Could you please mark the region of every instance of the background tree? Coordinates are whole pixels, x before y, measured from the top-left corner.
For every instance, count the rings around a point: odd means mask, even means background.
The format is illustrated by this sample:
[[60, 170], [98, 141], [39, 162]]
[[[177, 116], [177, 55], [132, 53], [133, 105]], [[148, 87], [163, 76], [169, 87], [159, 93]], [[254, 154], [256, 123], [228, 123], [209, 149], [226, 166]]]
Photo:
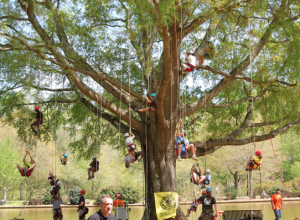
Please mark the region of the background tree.
[[[43, 140], [49, 141], [51, 136], [56, 134], [58, 127], [70, 124], [70, 134], [75, 135], [80, 125], [80, 138], [69, 145], [78, 152], [78, 157], [87, 158], [93, 153], [101, 151], [102, 141], [120, 146], [116, 133], [124, 133], [132, 129], [141, 143], [143, 154], [145, 158], [144, 169], [146, 176], [146, 194], [147, 208], [145, 212], [145, 219], [156, 219], [154, 200], [154, 192], [169, 191], [176, 191], [176, 181], [174, 146], [175, 127], [180, 118], [184, 116], [189, 121], [194, 117], [198, 118], [196, 126], [204, 122], [204, 115], [208, 133], [201, 141], [193, 138], [197, 147], [197, 156], [211, 153], [225, 145], [243, 145], [253, 142], [255, 137], [256, 142], [267, 140], [269, 136], [262, 106], [262, 98], [264, 94], [272, 137], [284, 132], [300, 122], [298, 103], [294, 101], [300, 91], [294, 88], [299, 78], [297, 71], [299, 67], [298, 57], [299, 45], [298, 27], [299, 9], [297, 1], [233, 1], [227, 0], [214, 2], [203, 0], [181, 2], [168, 0], [164, 1], [57, 1], [47, 0], [43, 2], [30, 0], [6, 1], [2, 3], [0, 14], [1, 24], [1, 78], [3, 82], [1, 89], [1, 114], [5, 121], [17, 127], [20, 138], [28, 144], [34, 143], [29, 129], [30, 111], [26, 106], [40, 105], [47, 116], [41, 134]], [[217, 51], [212, 61], [196, 68], [202, 70], [192, 76], [180, 71], [180, 56], [184, 56], [187, 48], [193, 51], [197, 57], [204, 52], [208, 39], [213, 39]], [[157, 110], [151, 114], [134, 113], [135, 108], [146, 105], [144, 96], [152, 93], [157, 93]], [[179, 89], [189, 84], [186, 102]], [[191, 81], [196, 85], [194, 98], [192, 98]], [[176, 217], [185, 218], [179, 206]], [[25, 96], [26, 92], [36, 98], [30, 100]], [[192, 124], [187, 130], [191, 132], [194, 128]], [[97, 123], [103, 119], [106, 123]]]

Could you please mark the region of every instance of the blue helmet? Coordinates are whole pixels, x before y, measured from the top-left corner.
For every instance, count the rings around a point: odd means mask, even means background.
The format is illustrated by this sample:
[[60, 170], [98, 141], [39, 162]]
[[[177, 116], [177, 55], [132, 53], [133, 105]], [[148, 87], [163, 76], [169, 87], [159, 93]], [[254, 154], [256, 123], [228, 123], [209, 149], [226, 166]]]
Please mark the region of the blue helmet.
[[64, 157], [67, 158], [68, 156], [68, 154], [64, 154]]
[[208, 42], [212, 43], [212, 40], [209, 39]]
[[181, 131], [184, 132], [185, 135], [188, 133], [184, 130]]
[[212, 192], [212, 187], [207, 187], [206, 190], [206, 192]]
[[149, 95], [156, 98], [156, 94], [154, 93], [153, 93], [151, 94]]

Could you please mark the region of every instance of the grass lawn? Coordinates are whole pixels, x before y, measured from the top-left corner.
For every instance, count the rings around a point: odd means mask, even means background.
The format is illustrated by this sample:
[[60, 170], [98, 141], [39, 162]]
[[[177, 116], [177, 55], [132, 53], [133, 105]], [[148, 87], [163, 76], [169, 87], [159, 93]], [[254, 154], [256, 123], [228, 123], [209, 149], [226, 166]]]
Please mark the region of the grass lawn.
[[22, 206], [23, 205], [23, 201], [7, 201], [7, 204], [3, 205], [6, 206]]

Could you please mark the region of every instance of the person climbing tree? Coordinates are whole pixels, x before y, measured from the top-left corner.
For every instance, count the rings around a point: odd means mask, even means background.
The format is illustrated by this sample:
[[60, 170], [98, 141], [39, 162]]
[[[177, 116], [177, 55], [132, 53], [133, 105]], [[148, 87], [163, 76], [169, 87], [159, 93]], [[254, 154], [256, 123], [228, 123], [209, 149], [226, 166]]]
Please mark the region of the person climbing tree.
[[199, 58], [199, 65], [203, 65], [204, 59], [204, 58], [208, 59], [212, 59], [215, 53], [215, 48], [211, 40], [208, 40], [207, 42], [207, 46], [204, 51], [203, 55], [200, 55]]
[[[121, 194], [119, 193], [116, 194], [116, 199], [114, 200], [113, 205], [115, 208], [120, 207], [124, 207], [124, 204], [122, 200], [121, 199]], [[115, 215], [117, 218], [116, 214], [116, 210], [115, 213]]]
[[84, 212], [85, 204], [85, 200], [84, 196], [86, 192], [83, 188], [79, 193], [80, 197], [77, 208], [78, 208], [77, 213], [78, 211], [79, 220], [84, 220], [85, 218]]
[[69, 154], [64, 153], [66, 154], [64, 154], [60, 156], [61, 164], [63, 165], [67, 165], [68, 155]]
[[[35, 161], [34, 161], [32, 156], [29, 151], [30, 150], [26, 150], [26, 153], [23, 159], [24, 166], [23, 168], [19, 165], [21, 164], [17, 164], [17, 167], [22, 177], [23, 176], [30, 177], [35, 167]], [[29, 155], [30, 159], [30, 164], [26, 163], [26, 156]]]
[[[30, 125], [31, 127], [31, 128], [35, 134], [33, 135], [38, 135], [40, 131], [40, 127], [39, 129], [40, 126], [43, 122], [43, 116], [41, 111], [39, 111], [39, 107], [37, 106], [35, 106], [35, 111], [37, 112], [33, 114], [36, 114], [36, 121]], [[37, 126], [37, 129], [38, 131], [35, 130], [33, 126]]]
[[193, 157], [192, 155], [192, 159], [197, 160], [198, 160], [195, 155], [195, 147], [193, 144], [189, 144], [189, 141], [185, 138], [186, 134], [186, 131], [181, 131], [180, 133], [180, 128], [182, 120], [180, 118], [179, 122], [179, 126], [178, 124], [176, 136], [177, 137], [176, 142], [176, 146], [175, 151], [176, 149], [176, 153], [178, 156], [178, 160], [181, 161], [181, 156], [187, 155], [186, 154], [190, 151], [192, 151]]
[[[95, 160], [97, 159], [96, 156], [93, 156], [92, 158], [93, 160], [90, 164], [90, 166], [92, 167], [88, 168], [88, 180], [93, 179], [94, 179], [94, 173], [98, 171], [99, 169], [99, 161]], [[90, 175], [91, 173], [92, 171], [92, 176]]]
[[132, 151], [127, 154], [126, 155], [124, 159], [125, 166], [126, 168], [130, 168], [130, 164], [136, 162], [134, 161], [143, 162], [142, 153], [142, 151], [134, 152], [136, 151]]
[[57, 179], [54, 187], [53, 188], [50, 192], [53, 197], [53, 195], [57, 195], [57, 194], [59, 191], [61, 187], [61, 183], [62, 185], [61, 181], [58, 180], [60, 179]]
[[210, 184], [211, 178], [210, 171], [208, 168], [206, 171], [206, 177], [204, 181], [203, 180], [203, 184], [208, 185]]
[[125, 144], [127, 148], [128, 152], [131, 152], [136, 150], [136, 145], [133, 141], [133, 140], [135, 137], [135, 136], [130, 130], [130, 134], [133, 136], [129, 136], [129, 134], [127, 133], [124, 134], [125, 142]]
[[55, 184], [55, 176], [54, 178], [53, 173], [49, 173], [49, 175], [48, 180], [51, 186], [54, 186]]
[[262, 154], [262, 152], [258, 150], [257, 152], [256, 150], [255, 156], [253, 156], [252, 160], [249, 161], [247, 165], [247, 169], [250, 170], [248, 169], [254, 170], [252, 169], [256, 170], [260, 169], [260, 167], [263, 161]]
[[[202, 173], [201, 169], [198, 163], [196, 168], [196, 166], [194, 165], [192, 166], [190, 176], [191, 174], [191, 182], [197, 185], [202, 184], [203, 182], [206, 178], [206, 177], [204, 174], [203, 176], [201, 175]], [[197, 167], [198, 167], [199, 172], [197, 171]], [[204, 187], [205, 189], [205, 186]]]
[[150, 105], [148, 108], [140, 109], [136, 109], [137, 112], [142, 112], [149, 111], [154, 112], [156, 108], [157, 105], [156, 100], [156, 94], [152, 93], [150, 96], [150, 101], [147, 96], [145, 97], [147, 101]]
[[51, 198], [51, 202], [53, 206], [53, 219], [56, 220], [62, 220], [63, 216], [61, 206], [61, 199], [60, 194], [58, 191], [57, 196], [56, 195]]
[[[212, 218], [212, 220], [214, 220], [218, 217], [218, 213], [217, 209], [216, 200], [211, 194], [212, 194], [212, 189], [211, 187], [207, 187], [206, 191], [206, 195], [202, 196], [199, 199], [198, 197], [198, 202], [201, 203], [202, 203], [202, 212], [200, 218], [201, 218], [206, 215], [210, 215]], [[214, 205], [216, 214], [214, 214], [213, 205]]]
[[[197, 198], [197, 194], [195, 194], [195, 200], [194, 200], [192, 205], [191, 206], [187, 211], [187, 213], [186, 217], [189, 217], [191, 212], [193, 211], [196, 212], [199, 204]], [[206, 191], [204, 191], [206, 190], [202, 191], [202, 196], [206, 195]]]
[[187, 52], [186, 54], [185, 61], [187, 61], [186, 63], [182, 62], [181, 65], [182, 72], [190, 72], [194, 71], [194, 70], [196, 66], [196, 58], [194, 54], [190, 52]]

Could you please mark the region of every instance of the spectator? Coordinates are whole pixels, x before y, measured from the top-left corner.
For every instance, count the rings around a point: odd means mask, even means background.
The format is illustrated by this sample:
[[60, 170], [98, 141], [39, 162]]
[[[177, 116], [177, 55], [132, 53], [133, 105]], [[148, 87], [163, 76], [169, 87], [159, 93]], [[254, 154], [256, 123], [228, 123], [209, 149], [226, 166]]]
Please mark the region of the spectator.
[[86, 192], [83, 188], [80, 192], [80, 194], [79, 205], [77, 206], [78, 210], [79, 220], [85, 220], [84, 210], [85, 206], [85, 200], [84, 195]]
[[282, 212], [281, 210], [282, 208], [282, 197], [280, 193], [280, 189], [279, 188], [276, 190], [276, 194], [273, 195], [271, 199], [272, 209], [274, 210], [275, 216], [275, 220], [280, 220]]
[[99, 204], [100, 208], [100, 210], [89, 217], [88, 220], [116, 220], [116, 217], [113, 215], [111, 213], [113, 205], [113, 201], [111, 196], [109, 195], [103, 195], [100, 200]]
[[[118, 193], [116, 195], [116, 200], [114, 200], [113, 205], [115, 208], [120, 207], [124, 207], [124, 204], [122, 200], [121, 199], [121, 195], [122, 194]], [[115, 212], [115, 216], [118, 217], [116, 214], [116, 210]]]

